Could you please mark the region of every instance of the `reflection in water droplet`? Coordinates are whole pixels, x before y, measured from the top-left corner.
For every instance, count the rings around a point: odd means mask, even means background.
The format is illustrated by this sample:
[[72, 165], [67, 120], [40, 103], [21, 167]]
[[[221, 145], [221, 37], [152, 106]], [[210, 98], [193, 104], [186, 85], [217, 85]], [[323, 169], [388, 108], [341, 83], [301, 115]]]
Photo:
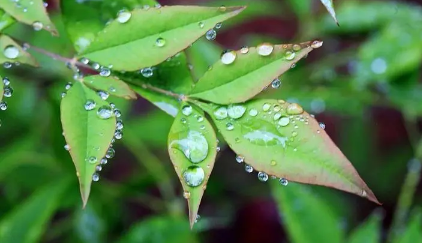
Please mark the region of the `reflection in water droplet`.
[[276, 89], [280, 87], [281, 85], [281, 81], [277, 78], [273, 80], [271, 84], [272, 88]]
[[110, 107], [105, 105], [103, 106], [102, 106], [97, 110], [97, 114], [99, 118], [104, 119], [108, 119], [112, 117], [113, 113]]
[[197, 166], [189, 166], [183, 173], [183, 177], [185, 182], [188, 186], [195, 187], [196, 187], [202, 184], [205, 178], [205, 174], [203, 169], [201, 167]]
[[293, 50], [296, 51], [297, 51], [301, 50], [301, 46], [297, 44], [294, 44], [293, 46]]
[[180, 139], [174, 140], [170, 142], [170, 146], [179, 150], [185, 155], [187, 159], [193, 163], [198, 163], [203, 161], [207, 157], [208, 153], [208, 143], [205, 137], [202, 133], [196, 131], [190, 130], [188, 133], [184, 132], [178, 134], [177, 137]]
[[266, 182], [267, 181], [269, 177], [268, 176], [265, 172], [259, 172], [258, 175], [258, 179], [263, 182]]
[[98, 173], [94, 173], [92, 177], [92, 180], [95, 182], [99, 181], [100, 177]]
[[119, 23], [124, 23], [128, 22], [131, 17], [131, 13], [127, 11], [123, 10], [124, 11], [120, 11], [118, 14], [118, 15], [117, 19]]
[[289, 60], [293, 60], [294, 59], [296, 54], [294, 53], [296, 52], [287, 51], [285, 54], [285, 59], [291, 61]]
[[237, 55], [235, 51], [228, 51], [224, 52], [221, 56], [221, 62], [226, 65], [232, 64], [235, 60]]
[[84, 106], [85, 110], [89, 111], [94, 109], [96, 106], [96, 105], [95, 101], [94, 101], [90, 99], [88, 100], [87, 101]]
[[267, 43], [263, 43], [257, 46], [257, 51], [259, 55], [264, 56], [268, 56], [272, 53], [274, 48], [272, 44]]
[[206, 32], [206, 39], [209, 40], [215, 40], [216, 38], [217, 33], [216, 32], [214, 29], [212, 29]]

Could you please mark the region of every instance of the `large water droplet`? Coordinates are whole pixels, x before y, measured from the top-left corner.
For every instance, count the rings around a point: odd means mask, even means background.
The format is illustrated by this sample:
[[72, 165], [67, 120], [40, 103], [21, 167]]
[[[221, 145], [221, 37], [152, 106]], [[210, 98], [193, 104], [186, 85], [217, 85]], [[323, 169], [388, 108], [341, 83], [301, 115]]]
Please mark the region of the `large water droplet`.
[[290, 119], [287, 117], [282, 117], [278, 122], [279, 125], [283, 127], [287, 126], [290, 122]]
[[131, 17], [131, 13], [127, 11], [123, 10], [124, 11], [120, 11], [118, 14], [117, 21], [120, 23], [124, 23], [128, 22]]
[[177, 137], [180, 139], [174, 140], [170, 142], [170, 146], [179, 150], [185, 155], [187, 159], [193, 163], [199, 163], [203, 161], [207, 157], [208, 153], [208, 143], [205, 137], [202, 133], [196, 131], [190, 130], [187, 134], [184, 132], [178, 134]]
[[272, 53], [274, 48], [272, 44], [267, 43], [263, 43], [257, 46], [257, 51], [259, 55], [264, 56], [268, 56]]
[[245, 107], [241, 105], [229, 105], [227, 110], [229, 118], [237, 119], [242, 117], [246, 111], [246, 107]]
[[224, 52], [221, 56], [221, 61], [222, 63], [227, 65], [233, 63], [235, 61], [236, 57], [236, 52], [234, 51], [228, 51]]
[[188, 186], [195, 187], [196, 187], [202, 184], [205, 178], [205, 174], [203, 169], [201, 167], [197, 166], [190, 166], [183, 172], [183, 176], [184, 180]]
[[34, 30], [36, 31], [40, 31], [43, 27], [43, 24], [41, 22], [37, 21], [35, 21], [32, 25]]
[[293, 60], [294, 59], [296, 54], [294, 53], [296, 52], [287, 51], [285, 54], [285, 59], [291, 61], [289, 60]]
[[209, 40], [215, 40], [216, 38], [217, 33], [216, 32], [214, 29], [212, 29], [206, 32], [206, 39]]
[[152, 76], [153, 76], [153, 69], [150, 67], [146, 68], [141, 69], [140, 73], [141, 71], [141, 73], [144, 77], [148, 78]]
[[182, 114], [185, 114], [183, 115], [188, 116], [192, 114], [193, 110], [192, 106], [188, 105], [184, 105], [186, 106], [183, 106], [182, 110]]
[[14, 59], [18, 57], [19, 55], [19, 49], [16, 47], [12, 45], [10, 45], [6, 47], [3, 52], [5, 57], [10, 59]]
[[289, 104], [286, 110], [287, 114], [292, 115], [298, 115], [303, 113], [304, 111], [302, 107], [299, 104], [295, 103], [291, 103], [293, 104]]
[[104, 119], [108, 119], [112, 117], [113, 113], [112, 109], [108, 106], [104, 105], [105, 106], [102, 106], [98, 109], [97, 114], [99, 118]]
[[265, 172], [259, 172], [258, 175], [258, 179], [263, 182], [266, 182], [267, 181], [269, 177], [268, 176]]
[[165, 46], [166, 42], [165, 39], [164, 39], [160, 37], [158, 38], [157, 39], [155, 43], [156, 46], [161, 47]]
[[276, 89], [280, 87], [281, 83], [281, 81], [277, 78], [273, 80], [271, 84], [272, 88]]
[[261, 146], [267, 146], [282, 145], [284, 148], [286, 145], [287, 138], [281, 135], [274, 126], [274, 125], [266, 121], [254, 119], [246, 122], [242, 123], [241, 128], [241, 132], [244, 138], [253, 144]]
[[226, 118], [227, 118], [228, 114], [228, 111], [226, 107], [219, 107], [218, 109], [214, 111], [214, 115], [217, 120], [222, 120]]
[[315, 49], [316, 48], [318, 48], [322, 46], [323, 45], [323, 41], [316, 40], [311, 43], [311, 47]]

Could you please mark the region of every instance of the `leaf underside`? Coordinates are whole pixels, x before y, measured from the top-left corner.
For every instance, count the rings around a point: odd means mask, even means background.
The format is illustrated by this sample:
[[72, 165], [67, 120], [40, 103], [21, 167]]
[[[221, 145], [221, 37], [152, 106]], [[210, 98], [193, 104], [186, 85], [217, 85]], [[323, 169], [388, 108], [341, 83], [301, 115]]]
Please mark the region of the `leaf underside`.
[[35, 59], [27, 52], [23, 50], [21, 46], [14, 41], [9, 36], [3, 35], [0, 34], [0, 50], [4, 50], [8, 47], [16, 47], [19, 53], [17, 57], [15, 58], [7, 58], [4, 54], [4, 53], [0, 54], [0, 63], [7, 63], [5, 62], [13, 63], [18, 62], [22, 64], [27, 64], [33, 66], [38, 67], [39, 65]]
[[[77, 174], [79, 180], [81, 193], [83, 204], [85, 206], [88, 200], [92, 181], [92, 177], [96, 170], [96, 166], [100, 164], [100, 160], [104, 157], [111, 143], [115, 131], [116, 119], [113, 114], [109, 119], [100, 119], [97, 114], [98, 109], [104, 106], [110, 108], [109, 104], [98, 96], [95, 91], [90, 89], [80, 82], [75, 82], [61, 102], [61, 120], [65, 138], [67, 143], [70, 147], [69, 151], [76, 168]], [[96, 104], [95, 109], [88, 111], [85, 109], [85, 105], [88, 100], [93, 100]], [[88, 162], [90, 157], [96, 157], [96, 162], [92, 163]]]
[[336, 15], [333, 4], [333, 0], [320, 0], [321, 2], [325, 7], [336, 23], [338, 25], [339, 25], [338, 21], [336, 17]]
[[93, 76], [88, 76], [83, 79], [83, 83], [87, 86], [91, 88], [99, 91], [103, 91], [107, 92], [111, 95], [122, 98], [127, 99], [135, 99], [137, 98], [135, 92], [124, 82], [116, 77], [105, 77], [98, 75], [91, 75]]
[[244, 102], [258, 94], [274, 80], [287, 71], [295, 64], [313, 50], [310, 42], [295, 44], [273, 45], [274, 49], [269, 56], [262, 56], [258, 54], [257, 48], [253, 47], [249, 48], [248, 53], [242, 54], [242, 50], [236, 51], [236, 58], [232, 64], [223, 64], [221, 60], [214, 64], [210, 70], [206, 72], [204, 76], [200, 79], [191, 92], [189, 96], [213, 102], [219, 104], [226, 104]]
[[[87, 49], [80, 54], [80, 57], [85, 57], [92, 61], [100, 63], [105, 66], [113, 65], [114, 70], [134, 71], [139, 69], [156, 65], [162, 62], [186, 48], [212, 28], [218, 23], [236, 15], [244, 9], [244, 7], [234, 7], [220, 8], [213, 8], [190, 6], [167, 6], [162, 8], [138, 9], [132, 11], [130, 19], [123, 24], [116, 20], [105, 27], [103, 31], [99, 32], [95, 39]], [[160, 44], [157, 43], [161, 40]]]
[[171, 116], [176, 117], [179, 111], [180, 103], [175, 99], [171, 97], [140, 87], [132, 85], [131, 84], [131, 88], [143, 98], [147, 100], [163, 111]]
[[[212, 126], [207, 120], [201, 110], [183, 103], [183, 107], [191, 107], [191, 114], [184, 112], [179, 112], [171, 128], [168, 139], [168, 150], [172, 162], [184, 189], [184, 197], [188, 200], [189, 214], [189, 221], [192, 228], [195, 222], [202, 197], [215, 162], [217, 151], [217, 139]], [[191, 166], [198, 166], [198, 174], [187, 180], [185, 174]], [[188, 181], [199, 182], [194, 186], [188, 185]], [[201, 170], [203, 171], [202, 181], [200, 180], [201, 176], [199, 175]]]
[[[241, 105], [247, 109], [240, 119], [227, 118], [218, 120], [213, 112], [220, 107], [201, 104], [201, 107], [211, 115], [217, 127], [229, 145], [236, 153], [244, 158], [245, 163], [249, 164], [257, 171], [265, 172], [269, 175], [293, 181], [330, 187], [353, 193], [366, 198], [374, 202], [379, 203], [375, 196], [358, 174], [352, 165], [332, 141], [316, 120], [308, 114], [297, 104], [290, 104], [281, 100], [253, 100]], [[228, 131], [228, 127], [234, 128]]]

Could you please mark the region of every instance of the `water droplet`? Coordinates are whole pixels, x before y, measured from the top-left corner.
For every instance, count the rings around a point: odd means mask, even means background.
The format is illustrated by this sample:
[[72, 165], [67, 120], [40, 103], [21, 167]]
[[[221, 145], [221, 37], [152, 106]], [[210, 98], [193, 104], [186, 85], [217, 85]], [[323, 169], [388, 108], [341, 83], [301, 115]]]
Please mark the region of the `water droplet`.
[[185, 118], [181, 118], [181, 123], [186, 124], [187, 120]]
[[32, 25], [34, 30], [36, 31], [40, 31], [43, 27], [43, 24], [41, 22], [37, 21], [35, 21]]
[[94, 109], [96, 105], [95, 101], [94, 101], [90, 99], [89, 101], [88, 99], [84, 106], [85, 110], [89, 111]]
[[92, 66], [93, 69], [98, 70], [100, 68], [100, 64], [98, 63], [93, 63]]
[[86, 65], [89, 64], [89, 59], [85, 58], [81, 58], [79, 61], [84, 64]]
[[121, 117], [121, 111], [117, 109], [114, 109], [113, 114], [114, 112], [114, 114], [117, 118]]
[[100, 164], [103, 165], [107, 164], [107, 162], [108, 162], [106, 158], [102, 158], [100, 161]]
[[321, 128], [325, 130], [326, 125], [322, 122], [320, 122], [319, 125]]
[[183, 196], [185, 199], [190, 199], [190, 194], [191, 196], [190, 192], [186, 191], [184, 191]]
[[150, 67], [146, 68], [141, 69], [141, 73], [144, 77], [148, 78], [152, 76], [153, 76], [153, 69]]
[[109, 148], [108, 149], [106, 153], [106, 156], [104, 156], [108, 159], [110, 159], [114, 157], [115, 155], [115, 150], [111, 147]]
[[122, 139], [123, 135], [123, 132], [121, 130], [117, 130], [116, 132], [115, 130], [114, 138], [119, 140]]
[[227, 118], [228, 114], [228, 111], [226, 107], [219, 107], [218, 109], [214, 111], [214, 115], [217, 120], [222, 120], [226, 118]]
[[234, 125], [232, 123], [228, 122], [226, 125], [226, 129], [229, 131], [232, 131], [234, 129]]
[[193, 163], [199, 163], [203, 161], [207, 157], [208, 153], [208, 143], [204, 135], [197, 131], [190, 130], [188, 133], [185, 132], [177, 134], [178, 139], [170, 142], [170, 146], [179, 150], [184, 154], [187, 159]]
[[281, 83], [281, 81], [277, 78], [273, 80], [271, 84], [272, 88], [276, 89], [280, 87]]
[[292, 69], [296, 67], [296, 63], [293, 63], [290, 68]]
[[237, 155], [236, 157], [236, 161], [239, 163], [243, 163], [244, 161], [244, 157], [240, 155]]
[[13, 92], [13, 90], [10, 86], [6, 86], [5, 88], [4, 86], [4, 92], [3, 96], [8, 98], [12, 96]]
[[275, 121], [281, 118], [282, 114], [281, 113], [277, 113], [273, 115], [275, 116], [273, 118]]
[[280, 145], [285, 148], [286, 144], [287, 138], [280, 134], [273, 124], [264, 120], [254, 119], [250, 120], [242, 123], [241, 130], [242, 135], [243, 133], [243, 138], [247, 140], [251, 143], [260, 146], [273, 146]]
[[94, 173], [92, 177], [92, 180], [95, 182], [99, 181], [100, 177], [98, 173]]
[[99, 95], [102, 100], [104, 100], [108, 99], [109, 95], [107, 92], [103, 91], [98, 91], [97, 94]]
[[66, 144], [64, 147], [65, 150], [69, 151], [70, 149], [70, 145]]
[[299, 134], [295, 131], [292, 132], [292, 137], [295, 137]]
[[198, 25], [201, 29], [204, 28], [204, 23], [203, 22], [199, 22]]
[[14, 59], [18, 57], [20, 53], [19, 54], [19, 49], [16, 47], [12, 45], [9, 45], [8, 47], [7, 45], [3, 52], [5, 57], [10, 59]]
[[280, 178], [279, 181], [281, 185], [286, 186], [288, 185], [288, 180], [284, 178]]
[[245, 107], [241, 105], [229, 105], [227, 110], [228, 114], [229, 117], [234, 119], [238, 119], [242, 117], [246, 111], [246, 107]]
[[272, 53], [274, 48], [272, 44], [268, 43], [263, 43], [257, 46], [257, 51], [259, 55], [264, 56], [268, 56]]
[[220, 152], [221, 151], [221, 147], [217, 146], [216, 149], [217, 152]]
[[311, 47], [315, 49], [321, 47], [323, 45], [323, 41], [315, 40], [311, 43]]
[[96, 163], [97, 162], [97, 158], [95, 156], [91, 156], [88, 158], [88, 162], [92, 164]]
[[4, 110], [3, 111], [7, 109], [7, 103], [5, 101], [1, 101], [0, 104], [0, 110]]
[[[197, 119], [198, 122], [202, 122], [204, 120], [204, 117], [203, 116], [198, 116]], [[201, 126], [201, 129], [205, 129], [205, 126], [203, 125]], [[204, 127], [203, 126], [204, 126]], [[203, 127], [203, 128], [202, 128]]]
[[296, 51], [297, 51], [301, 50], [301, 46], [297, 44], [294, 44], [293, 46], [293, 50]]
[[12, 63], [8, 62], [5, 62], [3, 65], [4, 68], [8, 69], [12, 67]]
[[188, 186], [195, 187], [196, 187], [202, 184], [205, 178], [205, 174], [203, 169], [201, 167], [197, 166], [190, 166], [183, 172], [183, 176], [184, 180]]
[[164, 39], [160, 37], [158, 38], [157, 39], [155, 43], [156, 46], [161, 47], [165, 46], [166, 42], [165, 39]]
[[273, 111], [274, 109], [275, 112], [279, 112], [281, 110], [281, 106], [277, 105], [274, 105]]
[[222, 4], [219, 8], [219, 11], [224, 12], [228, 9], [223, 5]]
[[121, 130], [122, 130], [124, 126], [122, 121], [120, 120], [118, 121], [117, 121], [116, 125], [116, 129]]
[[207, 31], [206, 34], [206, 39], [212, 41], [210, 40], [215, 40], [217, 35], [216, 31], [213, 29], [211, 29]]
[[110, 76], [111, 72], [110, 69], [103, 67], [101, 67], [100, 72], [99, 74], [104, 77], [106, 77]]
[[277, 162], [275, 160], [271, 160], [271, 163], [270, 161], [271, 166], [273, 166], [277, 165]]
[[103, 105], [105, 106], [102, 106], [98, 109], [97, 114], [99, 118], [103, 119], [107, 119], [111, 118], [113, 114], [112, 110], [109, 106]]
[[9, 78], [5, 77], [3, 79], [3, 84], [6, 86], [10, 85], [10, 81]]
[[294, 53], [296, 52], [287, 51], [285, 54], [285, 59], [291, 61], [289, 60], [293, 60], [294, 59], [296, 54]]
[[131, 13], [127, 11], [123, 10], [124, 11], [120, 11], [118, 14], [118, 15], [117, 19], [119, 23], [124, 23], [128, 22], [131, 17]]
[[192, 106], [188, 105], [184, 105], [186, 106], [183, 106], [182, 111], [182, 113], [186, 116], [192, 115], [190, 114], [194, 111], [193, 110]]
[[269, 177], [268, 176], [265, 172], [259, 172], [258, 175], [258, 179], [263, 182], [266, 182], [267, 181]]
[[290, 119], [287, 117], [282, 117], [278, 122], [279, 125], [283, 127], [287, 126], [290, 122]]
[[101, 170], [102, 172], [102, 166], [101, 165], [97, 165], [96, 167], [96, 171], [100, 172]]
[[236, 52], [234, 51], [228, 51], [224, 52], [221, 56], [221, 59], [222, 63], [228, 65], [234, 62], [236, 58]]
[[201, 218], [199, 214], [197, 215], [196, 216], [195, 223], [197, 223]]
[[267, 103], [264, 103], [262, 107], [263, 111], [268, 111], [270, 109], [271, 105]]
[[286, 110], [287, 114], [292, 115], [298, 115], [303, 113], [304, 111], [302, 107], [299, 104], [295, 103], [291, 103], [293, 104], [289, 104]]
[[256, 109], [252, 109], [249, 111], [249, 115], [253, 117], [257, 116], [258, 112]]
[[248, 46], [243, 46], [240, 51], [242, 54], [246, 54], [250, 51], [249, 50]]
[[249, 165], [245, 164], [245, 171], [249, 173], [252, 173], [253, 171], [253, 167]]

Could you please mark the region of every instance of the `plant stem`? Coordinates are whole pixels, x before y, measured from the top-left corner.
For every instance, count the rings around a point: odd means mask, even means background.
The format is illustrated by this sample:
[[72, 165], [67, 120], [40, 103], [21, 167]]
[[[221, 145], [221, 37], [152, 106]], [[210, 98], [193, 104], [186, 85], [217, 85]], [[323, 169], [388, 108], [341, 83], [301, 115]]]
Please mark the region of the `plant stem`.
[[186, 101], [187, 97], [182, 94], [173, 93], [173, 92], [166, 90], [153, 86], [152, 86], [148, 84], [142, 84], [141, 87], [147, 89], [154, 91], [158, 93], [165, 94], [163, 95], [169, 96], [174, 98], [179, 99], [183, 101]]

